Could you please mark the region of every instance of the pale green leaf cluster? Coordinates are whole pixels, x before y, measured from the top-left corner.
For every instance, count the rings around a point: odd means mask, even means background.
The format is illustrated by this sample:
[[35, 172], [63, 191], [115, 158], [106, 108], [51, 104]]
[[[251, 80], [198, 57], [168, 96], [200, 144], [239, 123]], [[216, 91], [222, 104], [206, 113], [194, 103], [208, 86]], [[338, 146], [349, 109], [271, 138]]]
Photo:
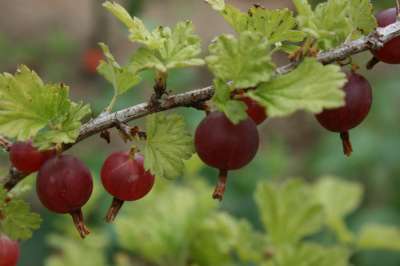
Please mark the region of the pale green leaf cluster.
[[346, 81], [346, 76], [337, 65], [328, 65], [324, 66], [315, 59], [307, 58], [293, 71], [287, 74], [279, 76], [268, 82], [263, 83], [255, 90], [248, 93], [249, 96], [266, 108], [270, 117], [279, 116], [284, 116], [289, 115], [298, 110], [305, 110], [314, 113], [319, 113], [325, 108], [335, 108], [344, 105], [344, 91], [341, 89]]
[[359, 233], [359, 236], [357, 241], [357, 245], [359, 249], [364, 250], [385, 250], [400, 251], [400, 228], [394, 226], [375, 224], [368, 224], [364, 225]]
[[297, 20], [301, 30], [317, 41], [318, 48], [325, 50], [330, 49], [339, 45], [346, 41], [355, 39], [367, 34], [374, 30], [376, 28], [377, 24], [375, 17], [374, 17], [372, 5], [369, 0], [329, 0], [320, 4], [313, 10], [308, 0], [293, 0], [295, 6], [297, 10], [298, 14]]
[[62, 252], [56, 253], [47, 258], [45, 262], [45, 266], [81, 266], [84, 261], [84, 266], [108, 266], [105, 247], [106, 245], [106, 236], [97, 232], [93, 232], [90, 237], [83, 241], [78, 238], [74, 238], [58, 235], [52, 235], [47, 239], [49, 244], [55, 249]]
[[23, 240], [28, 239], [32, 237], [33, 231], [39, 228], [42, 220], [38, 214], [31, 212], [30, 207], [26, 202], [21, 199], [13, 198], [8, 201], [7, 198], [7, 192], [0, 185], [0, 231], [8, 236], [13, 239]]
[[300, 241], [306, 236], [311, 235], [317, 232], [322, 228], [323, 222], [323, 207], [313, 196], [311, 192], [311, 188], [299, 180], [291, 180], [282, 184], [263, 183], [258, 186], [255, 197], [259, 210], [263, 224], [268, 233], [268, 237], [273, 245], [281, 245], [294, 244]]
[[[187, 265], [188, 257], [192, 248], [196, 248], [191, 246], [198, 238], [200, 231], [197, 230], [201, 224], [206, 223], [207, 218], [216, 208], [216, 203], [211, 200], [208, 193], [208, 187], [199, 184], [198, 186], [190, 188], [178, 186], [170, 186], [156, 193], [152, 193], [147, 197], [128, 210], [126, 209], [120, 214], [116, 228], [119, 244], [124, 248], [132, 252], [138, 252], [148, 261], [158, 265], [179, 266]], [[228, 256], [222, 253], [217, 256]], [[193, 258], [196, 262], [198, 258]], [[131, 220], [135, 220], [134, 224]]]
[[129, 29], [130, 33], [130, 40], [144, 45], [136, 52], [131, 61], [131, 67], [135, 72], [141, 70], [150, 68], [165, 73], [168, 69], [203, 65], [205, 61], [198, 57], [201, 52], [201, 45], [199, 36], [195, 35], [192, 22], [188, 21], [178, 23], [174, 28], [164, 27], [160, 26], [150, 32], [139, 18], [129, 16], [129, 14], [121, 5], [107, 1], [103, 5]]
[[244, 32], [237, 38], [231, 35], [223, 35], [218, 37], [209, 47], [210, 54], [206, 59], [209, 68], [216, 78], [226, 82], [231, 81], [233, 88], [247, 88], [255, 86], [261, 82], [265, 82], [270, 80], [274, 72], [275, 67], [268, 52], [268, 41], [260, 35], [250, 32]]
[[337, 246], [327, 247], [321, 245], [308, 243], [305, 243], [295, 248], [288, 247], [283, 249], [269, 262], [261, 265], [266, 266], [294, 266], [292, 265], [301, 266], [349, 266], [349, 259], [351, 254], [349, 250], [344, 247]]
[[363, 194], [363, 190], [360, 184], [333, 177], [325, 177], [320, 179], [313, 187], [315, 196], [324, 207], [326, 220], [327, 225], [333, 230], [335, 231], [341, 242], [350, 242], [354, 240], [354, 236], [347, 228], [345, 224], [344, 218], [360, 206]]
[[111, 83], [114, 89], [114, 95], [119, 96], [123, 94], [140, 82], [141, 78], [134, 72], [128, 67], [121, 67], [117, 62], [114, 57], [111, 53], [108, 46], [103, 43], [99, 44], [102, 49], [106, 59], [106, 61], [102, 60], [98, 67], [98, 71], [105, 79]]
[[270, 44], [279, 44], [283, 42], [299, 42], [304, 39], [305, 35], [302, 31], [297, 30], [297, 22], [292, 12], [288, 9], [281, 9], [271, 10], [259, 6], [255, 6], [249, 9], [247, 13], [243, 12], [231, 5], [225, 5], [225, 1], [221, 0], [222, 1], [208, 1], [213, 8], [221, 13], [224, 18], [232, 27], [237, 33], [241, 33], [245, 31], [249, 31], [260, 34], [267, 39]]
[[146, 170], [150, 170], [152, 174], [160, 178], [173, 178], [179, 176], [182, 172], [184, 168], [184, 161], [188, 159], [193, 155], [194, 151], [193, 139], [186, 127], [183, 117], [175, 114], [167, 116], [163, 114], [153, 114], [146, 117], [146, 130], [147, 136], [144, 153], [145, 160], [144, 163]]
[[62, 143], [70, 143], [75, 141], [79, 133], [79, 129], [81, 125], [81, 120], [91, 112], [89, 106], [72, 102], [69, 98], [69, 88], [63, 84], [45, 84], [36, 73], [32, 71], [25, 66], [21, 66], [15, 75], [4, 73], [0, 75], [0, 134], [10, 138], [14, 138], [18, 140], [27, 140], [33, 138], [35, 143], [41, 148], [47, 148], [55, 144]]
[[201, 50], [201, 45], [199, 37], [194, 34], [193, 25], [191, 21], [179, 22], [173, 29], [166, 27], [159, 27], [155, 29], [153, 35], [158, 37], [161, 41], [159, 46], [156, 50], [148, 46], [139, 48], [132, 58], [131, 63], [132, 68], [137, 71], [145, 69], [155, 69], [158, 71], [165, 73], [167, 70], [175, 68], [180, 68], [192, 66], [200, 66], [204, 64], [204, 60], [199, 57]]

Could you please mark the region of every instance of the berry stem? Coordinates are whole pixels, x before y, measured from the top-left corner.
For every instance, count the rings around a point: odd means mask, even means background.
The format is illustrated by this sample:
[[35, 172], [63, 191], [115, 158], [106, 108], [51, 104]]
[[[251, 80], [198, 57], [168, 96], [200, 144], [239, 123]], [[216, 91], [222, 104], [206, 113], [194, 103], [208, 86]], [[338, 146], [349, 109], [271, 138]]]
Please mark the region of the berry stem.
[[213, 199], [217, 199], [220, 201], [222, 201], [224, 194], [226, 188], [228, 171], [226, 170], [222, 170], [220, 169], [219, 175], [219, 179], [214, 191], [213, 195]]
[[346, 156], [350, 156], [353, 151], [352, 146], [350, 139], [350, 136], [348, 131], [344, 132], [342, 132], [341, 131], [340, 136], [342, 140], [343, 147], [343, 151]]
[[90, 234], [90, 232], [89, 230], [84, 223], [84, 221], [83, 214], [81, 209], [69, 213], [71, 215], [76, 228], [78, 231], [81, 237], [81, 238], [85, 238], [86, 236]]
[[374, 56], [374, 57], [369, 60], [366, 66], [367, 69], [370, 70], [374, 68], [380, 61], [377, 57]]
[[397, 21], [399, 21], [400, 19], [400, 0], [396, 0], [396, 5], [397, 17]]
[[108, 223], [112, 223], [115, 219], [124, 202], [124, 201], [121, 200], [115, 197], [114, 197], [111, 205], [107, 213], [106, 218], [105, 218]]

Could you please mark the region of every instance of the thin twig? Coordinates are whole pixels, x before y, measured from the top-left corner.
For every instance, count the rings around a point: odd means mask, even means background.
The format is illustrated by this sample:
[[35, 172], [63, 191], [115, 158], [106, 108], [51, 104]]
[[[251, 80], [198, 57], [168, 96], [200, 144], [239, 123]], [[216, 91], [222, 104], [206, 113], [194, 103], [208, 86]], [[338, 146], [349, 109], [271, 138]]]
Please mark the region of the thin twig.
[[[167, 96], [159, 100], [158, 106], [152, 106], [148, 103], [143, 103], [112, 113], [102, 115], [88, 122], [81, 127], [79, 136], [76, 142], [71, 144], [67, 144], [63, 146], [63, 150], [67, 150], [74, 145], [87, 138], [110, 128], [114, 127], [117, 121], [124, 123], [146, 116], [150, 114], [167, 110], [179, 107], [197, 107], [199, 103], [209, 100], [212, 96], [214, 92], [214, 88], [211, 86], [194, 90], [179, 94]], [[400, 36], [400, 22], [396, 22], [384, 28], [379, 28], [368, 36], [356, 40], [345, 44], [335, 49], [321, 53], [316, 57], [322, 64], [328, 64], [346, 59], [348, 57], [367, 50], [375, 50], [380, 48], [387, 42], [396, 37]], [[17, 171], [10, 171], [10, 173], [5, 179], [5, 187], [10, 190], [24, 178], [24, 174], [22, 174]], [[277, 69], [276, 73], [280, 75], [285, 74], [291, 71], [296, 67], [298, 63], [291, 63]]]
[[12, 143], [9, 140], [2, 136], [0, 136], [0, 148], [1, 148], [6, 151], [8, 151]]

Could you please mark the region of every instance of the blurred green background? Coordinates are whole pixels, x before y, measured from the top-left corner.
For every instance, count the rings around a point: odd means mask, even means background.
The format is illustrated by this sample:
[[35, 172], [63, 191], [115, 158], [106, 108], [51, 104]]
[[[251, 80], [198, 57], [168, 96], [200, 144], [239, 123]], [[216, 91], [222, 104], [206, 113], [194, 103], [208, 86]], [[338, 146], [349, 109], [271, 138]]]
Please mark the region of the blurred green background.
[[[362, 207], [348, 218], [347, 223], [355, 232], [364, 222], [375, 221], [391, 225], [400, 225], [400, 165], [399, 161], [400, 149], [400, 87], [399, 66], [379, 64], [373, 71], [365, 72], [364, 67], [371, 55], [364, 53], [353, 58], [374, 87], [374, 103], [370, 114], [363, 124], [351, 132], [355, 152], [349, 159], [343, 156], [339, 137], [321, 128], [311, 114], [299, 113], [284, 119], [271, 119], [259, 128], [262, 138], [261, 150], [255, 160], [244, 169], [231, 173], [229, 187], [220, 208], [239, 218], [244, 218], [257, 228], [261, 226], [253, 196], [257, 182], [262, 180], [292, 177], [303, 177], [311, 181], [322, 175], [331, 174], [362, 183], [367, 188]], [[112, 91], [104, 80], [92, 73], [89, 62], [94, 56], [90, 54], [100, 41], [109, 44], [112, 51], [122, 63], [128, 59], [135, 47], [127, 41], [125, 29], [101, 8], [101, 1], [33, 0], [0, 1], [0, 71], [14, 72], [18, 64], [26, 64], [35, 70], [47, 81], [62, 81], [69, 85], [74, 99], [90, 103], [96, 115], [100, 113], [112, 96]], [[130, 252], [129, 248], [120, 245], [118, 228], [100, 223], [111, 199], [99, 186], [88, 207], [88, 221], [99, 233], [94, 232], [81, 246], [53, 234], [63, 235], [72, 228], [68, 217], [61, 218], [42, 208], [35, 194], [28, 195], [34, 209], [43, 216], [44, 222], [33, 238], [22, 243], [22, 256], [19, 266], [44, 265], [48, 257], [61, 251], [54, 247], [67, 247], [71, 253], [75, 247], [77, 253], [84, 251], [86, 246], [95, 247], [101, 252], [101, 248], [107, 246], [105, 255], [109, 259], [117, 254], [118, 265], [150, 265], [144, 254]], [[131, 0], [118, 2], [129, 8], [131, 13], [142, 18], [148, 26], [163, 25], [174, 25], [178, 20], [193, 19], [197, 31], [202, 37], [205, 54], [207, 45], [214, 36], [230, 30], [224, 21], [201, 0]], [[99, 138], [93, 137], [72, 148], [68, 153], [74, 154], [86, 162], [97, 179], [103, 161], [110, 152], [129, 148], [113, 132], [112, 143], [108, 145]], [[168, 78], [168, 86], [175, 92], [201, 87], [211, 83], [211, 77], [206, 68], [173, 71]], [[392, 252], [362, 252], [352, 259], [353, 265], [364, 266], [382, 265], [389, 266], [400, 265], [400, 254]], [[118, 109], [145, 101], [152, 92], [152, 73], [146, 73], [145, 81], [118, 101]], [[157, 180], [161, 189], [197, 178], [192, 169], [199, 169], [201, 176], [211, 184], [215, 182], [216, 170], [195, 163], [191, 165], [186, 175], [172, 181]], [[244, 9], [255, 3], [259, 3], [267, 7], [291, 7], [291, 1], [273, 0], [255, 1], [237, 0], [228, 2]], [[87, 248], [87, 257], [65, 264], [55, 261], [50, 265], [108, 265], [101, 261], [97, 261], [93, 249]], [[178, 109], [184, 115], [193, 132], [204, 113], [189, 109]], [[372, 1], [377, 11], [395, 5], [393, 0]], [[0, 172], [5, 172], [8, 167], [8, 158], [2, 152], [0, 163]], [[131, 203], [124, 206], [123, 213], [134, 211], [136, 203]], [[285, 58], [277, 58], [278, 64], [285, 64]], [[174, 215], [178, 215], [181, 207], [178, 203]], [[170, 200], [166, 195], [159, 200]], [[141, 125], [143, 121], [139, 120], [133, 123]], [[133, 215], [131, 227], [136, 223]], [[185, 193], [184, 189], [175, 193]], [[75, 264], [87, 260], [91, 262]]]

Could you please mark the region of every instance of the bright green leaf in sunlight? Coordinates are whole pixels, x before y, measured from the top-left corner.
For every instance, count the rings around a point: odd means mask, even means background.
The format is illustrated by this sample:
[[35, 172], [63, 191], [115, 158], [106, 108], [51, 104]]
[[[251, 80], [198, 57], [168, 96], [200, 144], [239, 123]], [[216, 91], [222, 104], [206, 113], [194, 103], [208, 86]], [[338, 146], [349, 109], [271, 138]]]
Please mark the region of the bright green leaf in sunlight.
[[327, 223], [337, 234], [340, 240], [346, 242], [351, 241], [353, 237], [351, 232], [347, 228], [344, 221], [344, 218], [353, 211], [358, 208], [361, 202], [363, 194], [363, 190], [360, 184], [332, 177], [322, 177], [317, 183], [313, 185], [314, 194], [319, 201], [324, 207]]
[[296, 69], [288, 74], [278, 76], [275, 80], [261, 84], [255, 91], [248, 92], [249, 96], [258, 102], [266, 108], [270, 117], [279, 116], [284, 116], [289, 115], [298, 110], [305, 110], [314, 113], [319, 113], [325, 108], [333, 108], [342, 106], [344, 103], [344, 93], [342, 88], [346, 81], [346, 76], [337, 65], [328, 65], [324, 66], [315, 59], [307, 58]]
[[267, 263], [262, 266], [347, 266], [349, 265], [348, 261], [350, 257], [350, 252], [346, 248], [337, 246], [329, 246], [327, 247], [315, 244], [311, 244], [301, 244], [297, 246], [293, 247], [287, 247], [280, 249], [274, 254], [274, 258], [273, 262]]
[[118, 96], [123, 94], [131, 88], [140, 82], [141, 78], [134, 72], [130, 68], [126, 67], [121, 67], [117, 62], [114, 57], [111, 53], [107, 45], [103, 43], [99, 43], [100, 47], [101, 47], [106, 58], [106, 61], [102, 60], [98, 68], [98, 72], [108, 81], [112, 84], [115, 91], [114, 95]]
[[295, 6], [298, 12], [297, 20], [301, 29], [313, 38], [317, 39], [319, 48], [324, 50], [333, 48], [346, 41], [354, 39], [367, 34], [374, 30], [377, 25], [373, 12], [372, 6], [369, 0], [332, 0], [318, 4], [314, 11], [307, 0], [293, 0]]
[[69, 98], [69, 88], [63, 84], [44, 84], [38, 75], [25, 66], [21, 66], [14, 76], [10, 74], [6, 73], [0, 75], [0, 134], [10, 138], [15, 138], [19, 140], [26, 140], [32, 138], [40, 148], [47, 148], [57, 143], [67, 143], [74, 142], [78, 135], [81, 124], [81, 120], [91, 112], [89, 106], [72, 102]]
[[153, 31], [153, 35], [158, 37], [163, 43], [156, 49], [146, 46], [139, 49], [134, 55], [131, 61], [131, 67], [136, 71], [144, 69], [153, 68], [161, 72], [165, 72], [169, 69], [193, 66], [199, 66], [204, 64], [204, 60], [200, 58], [201, 48], [200, 38], [196, 35], [194, 33], [193, 25], [191, 21], [179, 22], [172, 30], [168, 27], [159, 27]]
[[255, 197], [264, 226], [273, 245], [287, 244], [296, 243], [303, 238], [319, 231], [323, 224], [323, 210], [321, 205], [316, 201], [311, 192], [310, 187], [305, 184], [300, 180], [291, 180], [282, 184], [262, 183], [258, 185]]
[[215, 92], [213, 96], [212, 101], [217, 108], [222, 112], [224, 112], [229, 119], [235, 124], [247, 118], [246, 108], [247, 108], [246, 104], [240, 101], [231, 99], [231, 94], [232, 90], [229, 84], [221, 80], [215, 79], [214, 84]]
[[235, 88], [247, 88], [255, 86], [261, 82], [269, 81], [273, 75], [275, 67], [268, 52], [268, 41], [260, 35], [250, 32], [244, 32], [237, 38], [231, 35], [223, 35], [218, 37], [209, 47], [210, 54], [206, 59], [209, 68], [217, 78], [225, 82], [232, 81], [232, 86]]
[[212, 8], [218, 11], [223, 11], [225, 7], [225, 1], [223, 0], [204, 0], [207, 2], [212, 6]]
[[30, 207], [26, 202], [21, 199], [14, 198], [10, 201], [6, 203], [7, 192], [0, 186], [0, 215], [5, 218], [0, 219], [0, 231], [3, 232], [11, 238], [14, 239], [23, 240], [31, 238], [33, 231], [39, 228], [42, 220], [38, 214], [31, 212]]
[[[203, 241], [211, 241], [208, 239], [198, 239], [199, 227], [203, 228], [202, 224], [208, 221], [208, 217], [217, 210], [217, 205], [214, 201], [210, 200], [209, 187], [201, 183], [195, 186], [187, 187], [172, 185], [165, 187], [157, 187], [144, 199], [135, 203], [129, 211], [122, 210], [115, 225], [119, 245], [128, 251], [138, 253], [149, 262], [158, 265], [187, 265], [191, 251], [191, 245], [198, 240], [199, 245], [204, 247]], [[216, 235], [207, 235], [211, 238], [218, 238], [220, 233], [216, 232]], [[193, 263], [195, 265], [197, 261], [197, 257], [192, 257]], [[215, 225], [216, 229], [220, 225]]]
[[184, 161], [188, 159], [193, 155], [194, 151], [193, 139], [186, 127], [183, 117], [175, 114], [167, 116], [163, 114], [153, 114], [146, 117], [146, 128], [147, 136], [144, 155], [145, 159], [144, 165], [146, 169], [151, 171], [151, 173], [160, 178], [173, 178], [180, 175], [184, 169]]
[[400, 251], [400, 229], [397, 227], [386, 225], [371, 224], [363, 226], [358, 234], [358, 238], [357, 245], [358, 249], [365, 250], [385, 250]]
[[52, 247], [59, 251], [48, 257], [45, 263], [45, 266], [79, 266], [83, 265], [88, 266], [108, 266], [105, 247], [106, 247], [106, 236], [98, 232], [93, 232], [90, 237], [89, 237], [83, 241], [78, 238], [73, 238], [57, 235], [50, 235], [47, 240]]

